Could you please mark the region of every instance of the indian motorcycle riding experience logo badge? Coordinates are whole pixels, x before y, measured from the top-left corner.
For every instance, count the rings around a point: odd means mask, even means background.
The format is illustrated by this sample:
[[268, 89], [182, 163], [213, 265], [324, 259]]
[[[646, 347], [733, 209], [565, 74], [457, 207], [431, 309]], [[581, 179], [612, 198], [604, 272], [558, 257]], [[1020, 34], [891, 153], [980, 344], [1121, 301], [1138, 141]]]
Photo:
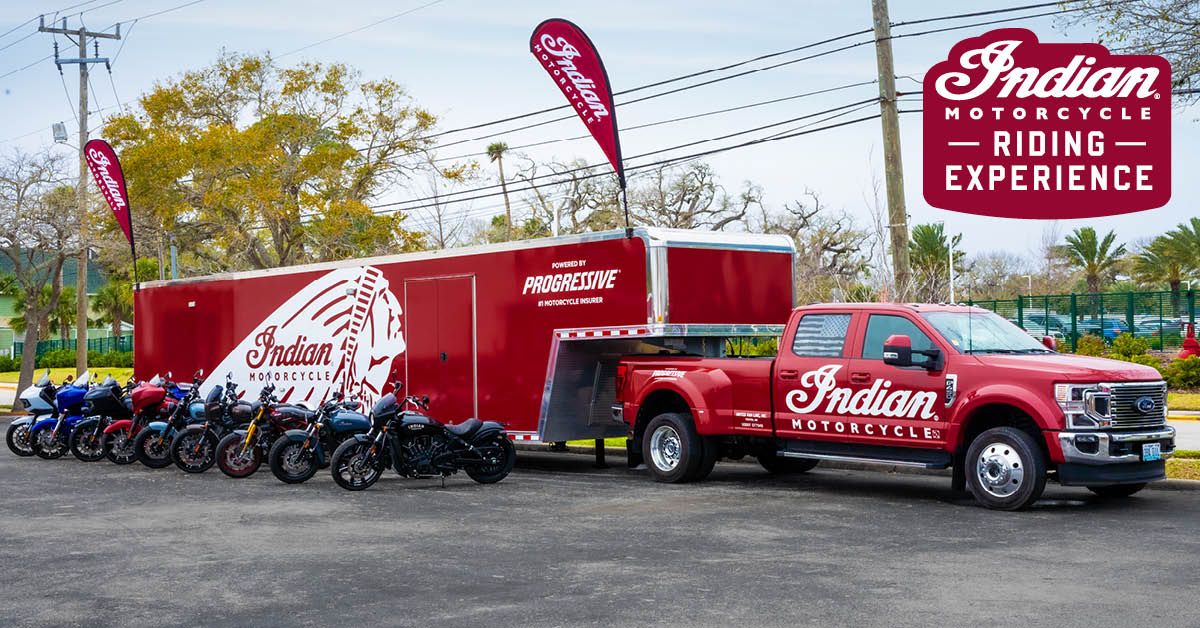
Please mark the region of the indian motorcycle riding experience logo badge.
[[934, 207], [968, 213], [1010, 218], [1065, 219], [1103, 216], [1154, 209], [1170, 199], [1170, 66], [1164, 58], [1151, 55], [1113, 55], [1103, 45], [1090, 43], [1044, 44], [1028, 29], [1001, 29], [957, 43], [945, 61], [937, 63], [923, 80], [924, 198]]
[[281, 401], [320, 403], [333, 391], [359, 396], [369, 403], [378, 398], [388, 381], [393, 361], [405, 351], [406, 345], [401, 327], [402, 308], [379, 269], [367, 266], [334, 270], [310, 283], [290, 298], [250, 332], [211, 374], [212, 384], [220, 383], [231, 371], [235, 381], [250, 383], [250, 388], [275, 382]]

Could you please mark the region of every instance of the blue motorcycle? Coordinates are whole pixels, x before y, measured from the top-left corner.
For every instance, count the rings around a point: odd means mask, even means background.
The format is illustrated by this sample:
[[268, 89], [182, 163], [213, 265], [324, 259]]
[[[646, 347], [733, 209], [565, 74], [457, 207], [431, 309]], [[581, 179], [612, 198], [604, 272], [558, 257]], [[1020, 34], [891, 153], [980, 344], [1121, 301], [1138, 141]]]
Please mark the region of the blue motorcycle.
[[168, 385], [168, 396], [178, 399], [166, 420], [151, 422], [137, 434], [133, 444], [133, 450], [138, 460], [144, 465], [151, 468], [163, 468], [172, 464], [171, 453], [171, 445], [176, 434], [195, 422], [203, 422], [205, 418], [205, 403], [199, 397], [199, 390], [202, 379], [203, 371], [197, 371], [190, 386]]
[[331, 400], [322, 405], [317, 414], [310, 419], [305, 429], [292, 429], [277, 438], [270, 450], [268, 457], [271, 470], [280, 481], [287, 483], [302, 483], [314, 476], [318, 469], [328, 466], [329, 458], [341, 443], [357, 434], [364, 434], [371, 429], [370, 418], [357, 411], [361, 404], [355, 399], [345, 400], [343, 393], [337, 392]]
[[30, 429], [30, 444], [35, 455], [44, 459], [58, 459], [69, 451], [70, 436], [75, 425], [84, 419], [83, 410], [84, 398], [89, 389], [90, 373], [86, 371], [75, 380], [58, 388], [55, 398], [58, 411], [56, 415], [38, 420]]
[[30, 440], [30, 436], [33, 425], [46, 415], [53, 415], [57, 414], [56, 397], [57, 388], [51, 382], [49, 368], [46, 373], [35, 383], [20, 393], [19, 399], [28, 415], [22, 416], [15, 419], [10, 423], [6, 433], [6, 443], [9, 449], [17, 456], [28, 457], [35, 455]]

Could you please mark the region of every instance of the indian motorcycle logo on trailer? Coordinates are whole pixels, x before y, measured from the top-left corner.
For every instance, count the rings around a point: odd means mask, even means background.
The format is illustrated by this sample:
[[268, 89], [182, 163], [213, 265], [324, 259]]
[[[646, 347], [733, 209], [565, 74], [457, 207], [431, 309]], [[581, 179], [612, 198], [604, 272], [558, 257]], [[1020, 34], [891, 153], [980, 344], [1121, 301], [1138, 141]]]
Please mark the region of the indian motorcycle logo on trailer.
[[[835, 377], [842, 365], [830, 364], [805, 373], [800, 378], [801, 389], [794, 389], [786, 394], [785, 403], [791, 412], [801, 415], [817, 413], [822, 415], [872, 417], [895, 419], [916, 419], [937, 421], [938, 394], [934, 392], [892, 389], [890, 381], [880, 378], [875, 380], [871, 386], [857, 391], [837, 386]], [[918, 439], [940, 439], [940, 430], [930, 427], [916, 427], [869, 421], [835, 420], [798, 418], [792, 420], [792, 430], [803, 431]]]
[[379, 270], [373, 267], [358, 267], [335, 270], [310, 283], [279, 307], [244, 338], [234, 350], [225, 357], [209, 378], [214, 385], [223, 382], [226, 374], [232, 372], [234, 381], [248, 383], [246, 394], [257, 394], [257, 387], [275, 382], [278, 398], [287, 402], [322, 403], [331, 392], [340, 391], [348, 396], [357, 394], [368, 403], [379, 397], [388, 380], [393, 360], [405, 351], [406, 346], [401, 327], [402, 308]]
[[1171, 83], [1169, 62], [1156, 55], [1113, 55], [1101, 44], [1044, 44], [1028, 29], [1002, 29], [960, 42], [926, 74], [923, 83], [924, 162], [923, 193], [931, 206], [955, 211], [1006, 218], [1063, 219], [1094, 217], [1141, 211], [1162, 206], [1170, 199]]

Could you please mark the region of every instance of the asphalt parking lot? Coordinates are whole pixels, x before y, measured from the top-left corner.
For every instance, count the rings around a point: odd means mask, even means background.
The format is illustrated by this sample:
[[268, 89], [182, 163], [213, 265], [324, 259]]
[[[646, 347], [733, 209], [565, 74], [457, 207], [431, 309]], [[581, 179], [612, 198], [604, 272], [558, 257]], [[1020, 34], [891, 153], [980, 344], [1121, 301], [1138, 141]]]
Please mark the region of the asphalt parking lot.
[[988, 512], [952, 495], [944, 478], [819, 469], [791, 479], [770, 478], [751, 464], [719, 464], [710, 481], [694, 485], [660, 485], [622, 467], [596, 471], [587, 456], [522, 452], [517, 470], [501, 484], [481, 487], [462, 475], [441, 482], [387, 476], [369, 491], [348, 494], [323, 473], [306, 485], [283, 486], [265, 469], [249, 480], [230, 480], [215, 470], [191, 477], [176, 470], [18, 457], [0, 449], [0, 529], [0, 626], [334, 625], [639, 626], [765, 625], [952, 626], [983, 624], [1066, 626], [1200, 625], [1195, 596], [1200, 543], [1200, 491], [1148, 490], [1129, 500], [1105, 502], [1082, 490], [1053, 487], [1032, 512]]

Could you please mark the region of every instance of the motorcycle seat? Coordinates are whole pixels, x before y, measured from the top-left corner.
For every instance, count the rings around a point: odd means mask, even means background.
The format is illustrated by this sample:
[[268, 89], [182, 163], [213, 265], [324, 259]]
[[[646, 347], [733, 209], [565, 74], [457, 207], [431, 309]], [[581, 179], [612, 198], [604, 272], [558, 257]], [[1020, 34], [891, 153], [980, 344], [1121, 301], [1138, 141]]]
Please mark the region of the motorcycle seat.
[[477, 418], [470, 418], [458, 424], [453, 424], [445, 426], [447, 430], [460, 438], [468, 438], [476, 433], [484, 423]]

